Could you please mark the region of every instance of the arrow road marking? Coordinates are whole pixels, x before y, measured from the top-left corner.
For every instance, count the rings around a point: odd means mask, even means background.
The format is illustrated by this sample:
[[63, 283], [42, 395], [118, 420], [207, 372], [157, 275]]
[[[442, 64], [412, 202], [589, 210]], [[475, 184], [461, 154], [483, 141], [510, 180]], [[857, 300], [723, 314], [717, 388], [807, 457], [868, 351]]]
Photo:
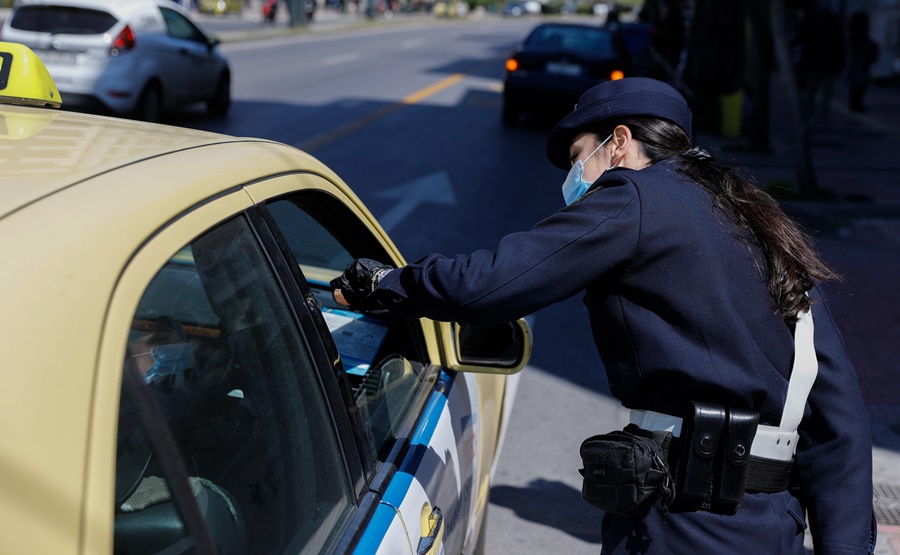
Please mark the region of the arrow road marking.
[[449, 206], [454, 206], [457, 202], [449, 178], [445, 172], [440, 171], [435, 173], [389, 189], [383, 190], [375, 195], [380, 198], [393, 199], [398, 201], [388, 212], [378, 219], [382, 226], [388, 233], [415, 210], [419, 204], [427, 202]]

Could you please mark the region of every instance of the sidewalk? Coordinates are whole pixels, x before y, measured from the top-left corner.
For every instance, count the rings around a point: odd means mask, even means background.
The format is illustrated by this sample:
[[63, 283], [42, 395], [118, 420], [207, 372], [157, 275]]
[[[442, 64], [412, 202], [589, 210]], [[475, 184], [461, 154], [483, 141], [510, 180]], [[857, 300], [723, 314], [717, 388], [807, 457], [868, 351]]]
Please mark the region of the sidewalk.
[[[858, 114], [847, 109], [846, 84], [841, 81], [835, 83], [828, 123], [810, 129], [811, 150], [819, 188], [834, 194], [834, 201], [781, 201], [782, 207], [812, 232], [823, 257], [843, 278], [843, 282], [825, 286], [830, 306], [856, 369], [872, 423], [876, 517], [879, 523], [878, 555], [900, 555], [900, 337], [896, 334], [900, 328], [900, 152], [900, 87], [871, 85], [866, 95], [867, 112]], [[761, 185], [789, 185], [795, 183], [794, 148], [791, 121], [780, 83], [773, 77], [770, 122], [771, 153], [750, 152], [745, 141], [700, 134], [696, 143], [713, 151], [719, 159], [746, 169]]]
[[[264, 24], [261, 8], [262, 0], [251, 0], [248, 7], [238, 14], [216, 15], [192, 11], [191, 16], [203, 29], [227, 43], [306, 32], [319, 33], [369, 25], [376, 21], [381, 24], [413, 22], [423, 20], [433, 20], [434, 16], [426, 12], [376, 14], [371, 20], [361, 13], [341, 12], [321, 5], [321, 0], [312, 21], [305, 28], [289, 26], [290, 20], [288, 11], [281, 3], [274, 24]], [[233, 28], [218, 30], [211, 30], [209, 23], [239, 23]], [[0, 8], [0, 25], [9, 17], [12, 8]]]
[[210, 23], [221, 22], [242, 22], [246, 24], [241, 28], [212, 31], [225, 43], [257, 39], [268, 36], [278, 36], [305, 32], [319, 33], [369, 25], [375, 22], [381, 24], [410, 22], [435, 19], [431, 14], [423, 12], [399, 13], [387, 12], [376, 14], [370, 19], [365, 14], [351, 11], [340, 11], [324, 6], [322, 0], [317, 1], [318, 6], [311, 22], [305, 27], [291, 27], [289, 11], [280, 2], [275, 21], [270, 24], [264, 22], [261, 8], [263, 0], [250, 0], [249, 4], [241, 13], [222, 16], [192, 12], [192, 17], [205, 28], [210, 31]]

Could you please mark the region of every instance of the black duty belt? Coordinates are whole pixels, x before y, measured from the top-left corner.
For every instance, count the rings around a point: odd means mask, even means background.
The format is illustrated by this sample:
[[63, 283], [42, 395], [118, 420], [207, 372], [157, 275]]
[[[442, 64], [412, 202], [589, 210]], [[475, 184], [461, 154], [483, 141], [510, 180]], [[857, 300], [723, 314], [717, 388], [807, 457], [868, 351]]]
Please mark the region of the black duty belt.
[[[791, 484], [791, 478], [794, 460], [785, 461], [756, 457], [751, 454], [748, 463], [746, 482], [743, 490], [750, 493], [775, 493], [788, 490]], [[668, 461], [671, 468], [679, 468], [682, 445], [680, 438], [672, 438], [669, 454]]]

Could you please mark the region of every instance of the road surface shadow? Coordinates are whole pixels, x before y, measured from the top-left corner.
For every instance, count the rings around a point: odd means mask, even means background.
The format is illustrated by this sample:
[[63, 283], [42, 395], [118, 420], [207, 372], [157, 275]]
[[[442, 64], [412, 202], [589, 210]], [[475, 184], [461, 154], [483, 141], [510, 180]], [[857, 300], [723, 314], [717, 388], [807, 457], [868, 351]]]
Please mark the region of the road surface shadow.
[[519, 518], [559, 530], [588, 543], [601, 544], [600, 526], [603, 513], [589, 506], [582, 500], [580, 491], [562, 482], [539, 479], [533, 481], [526, 487], [518, 487], [502, 485], [491, 488], [490, 500], [492, 504], [512, 509]]

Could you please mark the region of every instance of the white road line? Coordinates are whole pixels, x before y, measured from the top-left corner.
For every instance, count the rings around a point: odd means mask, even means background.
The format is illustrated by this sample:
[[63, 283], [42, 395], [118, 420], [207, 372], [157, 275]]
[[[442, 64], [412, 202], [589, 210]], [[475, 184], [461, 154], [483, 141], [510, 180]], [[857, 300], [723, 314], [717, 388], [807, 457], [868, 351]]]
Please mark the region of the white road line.
[[348, 53], [346, 54], [338, 55], [325, 58], [322, 61], [322, 65], [327, 66], [350, 62], [358, 60], [360, 57], [359, 53]]

